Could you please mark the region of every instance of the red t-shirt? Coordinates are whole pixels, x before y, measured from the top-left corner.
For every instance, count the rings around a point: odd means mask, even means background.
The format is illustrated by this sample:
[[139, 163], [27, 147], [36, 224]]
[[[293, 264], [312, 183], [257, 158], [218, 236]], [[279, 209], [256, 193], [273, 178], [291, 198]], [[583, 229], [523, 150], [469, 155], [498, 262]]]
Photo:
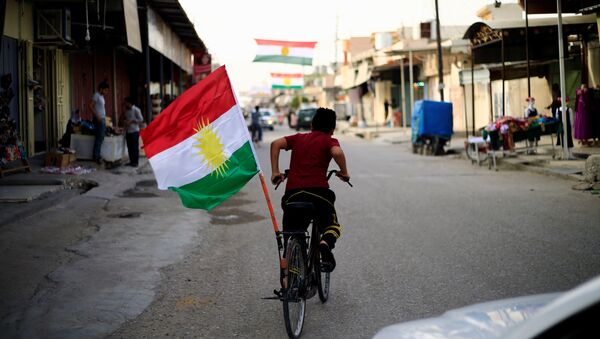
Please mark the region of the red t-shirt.
[[326, 177], [329, 164], [332, 158], [331, 153], [331, 148], [335, 146], [340, 146], [338, 140], [325, 133], [318, 131], [313, 131], [309, 133], [300, 133], [285, 137], [288, 148], [285, 150], [292, 150], [290, 165], [286, 187], [286, 190], [301, 188], [305, 188], [320, 187], [329, 188], [328, 182]]

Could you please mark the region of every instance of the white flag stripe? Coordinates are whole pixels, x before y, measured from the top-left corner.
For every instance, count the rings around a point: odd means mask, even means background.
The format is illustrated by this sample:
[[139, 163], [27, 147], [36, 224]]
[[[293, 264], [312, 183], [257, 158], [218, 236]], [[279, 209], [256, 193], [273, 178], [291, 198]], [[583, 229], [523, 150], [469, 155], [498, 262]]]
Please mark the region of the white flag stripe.
[[304, 84], [303, 78], [277, 78], [273, 77], [273, 85], [286, 86], [303, 86]]
[[[300, 57], [313, 58], [314, 52], [314, 48], [289, 47], [289, 51], [287, 56], [294, 57]], [[283, 47], [282, 46], [268, 45], [258, 45], [257, 55], [282, 55], [282, 51]]]
[[[209, 166], [198, 153], [200, 152], [200, 148], [194, 147], [198, 142], [195, 134], [178, 144], [157, 154], [149, 159], [155, 175], [159, 189], [167, 189], [170, 187], [179, 187], [196, 181], [211, 173], [214, 169]], [[223, 147], [224, 152], [228, 158], [245, 143], [250, 140], [248, 138], [247, 127], [243, 121], [239, 119], [240, 112], [239, 106], [234, 105], [230, 110], [211, 123], [209, 126], [219, 137]]]

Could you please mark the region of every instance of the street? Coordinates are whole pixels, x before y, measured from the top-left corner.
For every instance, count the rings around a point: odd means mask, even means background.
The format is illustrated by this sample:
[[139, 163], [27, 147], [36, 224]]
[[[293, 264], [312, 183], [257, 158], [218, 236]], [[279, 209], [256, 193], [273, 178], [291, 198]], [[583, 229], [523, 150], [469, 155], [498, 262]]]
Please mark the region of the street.
[[[369, 338], [386, 325], [440, 314], [449, 309], [489, 300], [570, 289], [600, 273], [600, 213], [598, 197], [571, 189], [573, 182], [526, 172], [505, 171], [493, 172], [459, 158], [412, 155], [409, 144], [390, 144], [377, 140], [363, 140], [352, 136], [336, 135], [346, 153], [353, 188], [333, 177], [330, 183], [337, 196], [336, 205], [343, 233], [334, 251], [338, 265], [332, 276], [332, 293], [326, 305], [314, 298], [308, 302], [304, 338]], [[78, 338], [83, 337], [136, 338], [159, 337], [204, 338], [286, 338], [281, 302], [261, 299], [272, 296], [279, 283], [276, 243], [258, 177], [251, 180], [242, 191], [211, 212], [184, 209], [174, 193], [157, 191], [149, 171], [133, 176], [119, 178], [122, 182], [104, 195], [99, 187], [36, 216], [1, 228], [3, 263], [10, 271], [3, 279], [2, 337]], [[19, 289], [17, 274], [36, 259], [21, 258], [18, 265], [8, 264], [21, 245], [31, 251], [31, 243], [14, 244], [9, 235], [24, 227], [33, 235], [48, 229], [47, 220], [54, 220], [53, 228], [80, 219], [79, 240], [64, 249], [71, 258], [44, 259], [50, 272], [29, 282], [33, 297], [15, 296]], [[257, 149], [265, 176], [269, 179], [268, 143], [277, 137], [294, 132], [284, 127], [276, 127], [274, 132], [264, 132], [265, 140]], [[275, 192], [270, 186], [270, 194], [280, 221], [282, 188]], [[290, 154], [284, 153], [281, 168], [286, 168]], [[59, 214], [62, 221], [47, 216]]]

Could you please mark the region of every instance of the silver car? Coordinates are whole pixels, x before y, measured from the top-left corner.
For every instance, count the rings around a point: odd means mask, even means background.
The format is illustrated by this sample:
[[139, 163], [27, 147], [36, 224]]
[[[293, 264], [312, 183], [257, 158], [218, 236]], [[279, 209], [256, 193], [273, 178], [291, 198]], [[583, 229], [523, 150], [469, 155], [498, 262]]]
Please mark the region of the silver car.
[[454, 339], [495, 338], [512, 339], [535, 338], [543, 339], [558, 338], [600, 338], [600, 329], [597, 324], [600, 319], [600, 277], [596, 277], [570, 291], [521, 297], [488, 302], [448, 311], [439, 317], [407, 322], [389, 326], [382, 329], [375, 335], [373, 339], [434, 339], [450, 338]]

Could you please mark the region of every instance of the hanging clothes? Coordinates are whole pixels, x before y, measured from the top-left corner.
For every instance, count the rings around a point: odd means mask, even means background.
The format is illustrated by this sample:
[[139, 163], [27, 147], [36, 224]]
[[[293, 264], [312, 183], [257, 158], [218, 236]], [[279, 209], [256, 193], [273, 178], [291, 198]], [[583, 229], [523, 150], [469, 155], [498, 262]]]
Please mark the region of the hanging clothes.
[[593, 89], [589, 89], [589, 101], [588, 110], [590, 113], [590, 120], [591, 138], [600, 139], [600, 88], [595, 88]]
[[571, 118], [572, 114], [571, 113], [571, 109], [568, 107], [566, 107], [566, 118], [567, 120], [565, 125], [562, 120], [562, 109], [559, 107], [556, 112], [556, 115], [561, 123], [562, 123], [563, 129], [563, 130], [558, 133], [557, 136], [557, 144], [555, 145], [562, 145], [562, 141], [564, 137], [564, 129], [566, 124], [567, 132], [567, 146], [568, 148], [572, 148], [574, 146], [573, 143], [571, 123]]
[[592, 132], [590, 103], [590, 91], [586, 88], [581, 88], [576, 90], [575, 109], [575, 114], [574, 135], [575, 139], [585, 141], [593, 137]]

